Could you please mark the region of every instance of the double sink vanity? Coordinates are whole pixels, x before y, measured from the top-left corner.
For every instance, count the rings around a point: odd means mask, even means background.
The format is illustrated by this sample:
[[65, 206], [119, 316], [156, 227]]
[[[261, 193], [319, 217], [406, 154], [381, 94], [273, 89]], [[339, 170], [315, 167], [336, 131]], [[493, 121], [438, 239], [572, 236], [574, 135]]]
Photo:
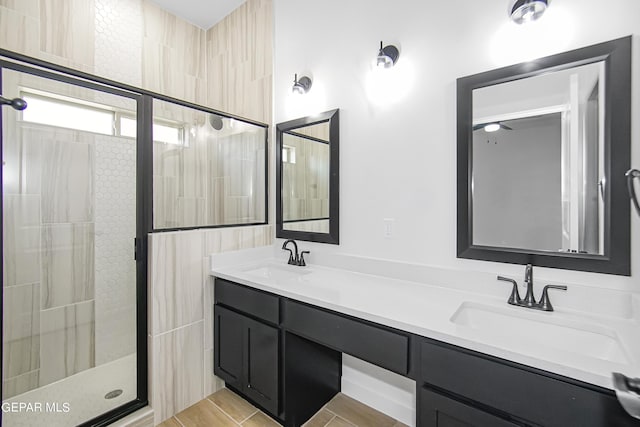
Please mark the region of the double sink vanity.
[[[288, 265], [286, 254], [275, 246], [213, 255], [211, 273], [215, 278], [215, 352], [214, 371], [227, 385], [263, 408], [286, 426], [300, 426], [339, 391], [343, 352], [416, 381], [416, 426], [472, 425], [477, 426], [611, 426], [639, 425], [621, 408], [612, 389], [611, 372], [620, 371], [629, 376], [639, 376], [638, 307], [637, 297], [620, 292], [615, 313], [589, 311], [590, 304], [566, 310], [560, 300], [552, 313], [507, 305], [509, 290], [486, 273], [460, 273], [421, 266], [335, 254], [313, 254], [313, 262], [304, 267]], [[573, 298], [589, 301], [597, 300], [589, 288], [572, 284]], [[474, 275], [477, 283], [466, 283]]]
[[[631, 238], [629, 205], [624, 178], [630, 159], [631, 36], [527, 62], [457, 79], [457, 221], [455, 234], [458, 258], [526, 265], [524, 298], [513, 279], [489, 274], [360, 257], [315, 248], [305, 259], [291, 250], [289, 255], [278, 246], [212, 255], [210, 272], [214, 277], [214, 374], [287, 427], [299, 427], [341, 390], [342, 354], [347, 354], [415, 381], [415, 424], [420, 427], [495, 426], [603, 427], [640, 425], [626, 410], [640, 418], [640, 381], [631, 378], [640, 376], [640, 299], [637, 293], [583, 285], [534, 281], [533, 268], [544, 267], [604, 274], [631, 276]], [[339, 182], [339, 113], [338, 109], [276, 125], [276, 237], [337, 245], [340, 241]], [[412, 424], [413, 413], [400, 420]], [[620, 403], [614, 389], [623, 393]]]

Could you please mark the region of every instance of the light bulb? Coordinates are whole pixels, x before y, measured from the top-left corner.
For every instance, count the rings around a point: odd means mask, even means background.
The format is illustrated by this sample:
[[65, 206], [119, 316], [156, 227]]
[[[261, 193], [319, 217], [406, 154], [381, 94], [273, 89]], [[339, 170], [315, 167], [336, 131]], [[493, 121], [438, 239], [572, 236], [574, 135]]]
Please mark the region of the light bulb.
[[535, 11], [531, 6], [524, 11], [522, 15], [522, 19], [523, 23], [529, 22], [533, 20], [535, 15]]
[[525, 24], [539, 19], [547, 9], [549, 1], [547, 0], [511, 0], [509, 11], [509, 15], [514, 22], [518, 24]]

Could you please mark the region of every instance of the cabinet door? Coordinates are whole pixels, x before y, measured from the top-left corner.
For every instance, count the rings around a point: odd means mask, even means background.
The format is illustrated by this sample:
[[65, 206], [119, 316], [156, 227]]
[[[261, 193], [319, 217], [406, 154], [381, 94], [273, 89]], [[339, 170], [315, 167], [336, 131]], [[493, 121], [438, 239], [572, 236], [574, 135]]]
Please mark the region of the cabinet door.
[[419, 406], [420, 416], [420, 427], [516, 427], [520, 424], [513, 423], [468, 405], [427, 389], [423, 388], [420, 392], [421, 393]]
[[246, 350], [245, 393], [273, 415], [278, 415], [278, 377], [279, 333], [278, 329], [256, 321], [245, 318]]
[[242, 388], [243, 380], [243, 346], [244, 324], [244, 318], [245, 317], [217, 305], [214, 308], [214, 373], [228, 384], [238, 389]]

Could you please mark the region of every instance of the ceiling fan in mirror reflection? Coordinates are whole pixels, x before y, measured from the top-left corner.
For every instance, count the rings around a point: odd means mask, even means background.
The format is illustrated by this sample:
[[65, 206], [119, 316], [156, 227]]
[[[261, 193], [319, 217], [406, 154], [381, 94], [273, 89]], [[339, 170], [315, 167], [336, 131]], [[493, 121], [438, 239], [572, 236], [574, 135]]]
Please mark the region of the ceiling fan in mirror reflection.
[[484, 131], [490, 133], [495, 132], [501, 129], [508, 130], [513, 130], [512, 128], [500, 122], [491, 122], [493, 123], [478, 124], [473, 126], [473, 131], [484, 129]]

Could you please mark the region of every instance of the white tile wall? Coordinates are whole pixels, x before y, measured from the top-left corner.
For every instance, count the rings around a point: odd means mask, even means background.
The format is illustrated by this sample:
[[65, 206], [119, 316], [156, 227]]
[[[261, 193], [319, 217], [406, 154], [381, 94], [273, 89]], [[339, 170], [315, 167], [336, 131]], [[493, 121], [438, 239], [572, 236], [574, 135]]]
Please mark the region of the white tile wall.
[[130, 139], [96, 135], [95, 150], [96, 161], [95, 174], [95, 291], [96, 329], [96, 364], [100, 365], [135, 352], [135, 344], [136, 283], [136, 264], [133, 258], [133, 239], [136, 233], [136, 159], [135, 142]]

